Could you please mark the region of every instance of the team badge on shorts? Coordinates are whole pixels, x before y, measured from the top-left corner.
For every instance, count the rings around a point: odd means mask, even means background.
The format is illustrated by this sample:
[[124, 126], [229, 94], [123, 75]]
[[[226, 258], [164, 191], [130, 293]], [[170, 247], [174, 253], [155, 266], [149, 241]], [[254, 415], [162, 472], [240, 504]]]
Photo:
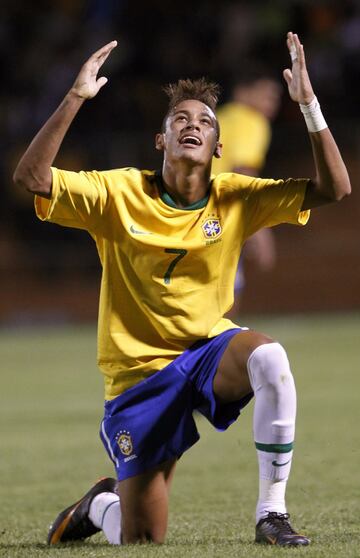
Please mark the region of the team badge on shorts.
[[207, 239], [212, 239], [216, 238], [221, 235], [222, 230], [219, 219], [212, 218], [208, 218], [202, 225], [202, 228], [204, 235]]
[[117, 440], [118, 445], [122, 454], [126, 456], [128, 456], [132, 453], [133, 449], [133, 445], [131, 436], [129, 432], [128, 432], [123, 431], [119, 433], [119, 436]]

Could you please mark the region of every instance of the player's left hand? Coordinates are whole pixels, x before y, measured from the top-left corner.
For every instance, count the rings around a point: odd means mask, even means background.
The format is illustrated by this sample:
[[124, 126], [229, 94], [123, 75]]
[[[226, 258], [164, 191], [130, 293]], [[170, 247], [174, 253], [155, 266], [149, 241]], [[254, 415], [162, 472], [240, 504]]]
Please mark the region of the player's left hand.
[[305, 60], [304, 48], [299, 39], [297, 34], [290, 32], [287, 35], [287, 44], [292, 62], [292, 69], [284, 69], [283, 76], [287, 83], [290, 96], [292, 100], [301, 104], [308, 105], [313, 99], [315, 95], [309, 78]]

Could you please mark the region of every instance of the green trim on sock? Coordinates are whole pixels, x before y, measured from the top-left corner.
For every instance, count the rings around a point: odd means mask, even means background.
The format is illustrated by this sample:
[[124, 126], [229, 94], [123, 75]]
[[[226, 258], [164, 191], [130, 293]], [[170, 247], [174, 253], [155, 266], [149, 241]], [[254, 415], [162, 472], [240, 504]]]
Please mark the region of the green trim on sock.
[[293, 448], [294, 442], [293, 442], [286, 444], [264, 444], [256, 442], [255, 443], [256, 449], [266, 452], [271, 453], [286, 453], [291, 452]]

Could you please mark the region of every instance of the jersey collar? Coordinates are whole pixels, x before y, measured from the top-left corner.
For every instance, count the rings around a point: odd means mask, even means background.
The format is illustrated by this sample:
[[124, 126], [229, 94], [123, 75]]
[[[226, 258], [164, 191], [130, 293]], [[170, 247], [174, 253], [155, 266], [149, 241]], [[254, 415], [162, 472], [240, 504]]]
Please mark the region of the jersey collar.
[[173, 199], [170, 195], [165, 189], [161, 173], [161, 171], [155, 171], [155, 178], [159, 191], [161, 200], [167, 205], [171, 207], [176, 209], [191, 210], [202, 209], [207, 205], [210, 195], [210, 187], [208, 192], [205, 197], [194, 203], [182, 208], [178, 207]]

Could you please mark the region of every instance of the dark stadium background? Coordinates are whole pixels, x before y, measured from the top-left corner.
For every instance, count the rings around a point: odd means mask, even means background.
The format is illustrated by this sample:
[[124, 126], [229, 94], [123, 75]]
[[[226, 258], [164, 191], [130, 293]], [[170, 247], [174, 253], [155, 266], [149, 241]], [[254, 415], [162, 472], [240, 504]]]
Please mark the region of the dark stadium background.
[[[269, 2], [205, 1], [173, 3], [160, 0], [141, 2], [133, 0], [57, 0], [51, 1], [3, 0], [1, 4], [0, 35], [0, 60], [2, 72], [0, 88], [1, 197], [0, 212], [0, 325], [45, 324], [54, 322], [93, 321], [97, 316], [99, 266], [94, 245], [88, 234], [38, 222], [34, 215], [32, 197], [16, 190], [11, 179], [16, 162], [33, 136], [57, 105], [70, 86], [82, 63], [93, 51], [112, 39], [118, 39], [118, 46], [102, 71], [110, 81], [95, 99], [86, 103], [66, 139], [56, 162], [57, 166], [73, 170], [127, 166], [158, 168], [161, 160], [153, 146], [153, 138], [160, 125], [166, 106], [162, 85], [179, 77], [207, 76], [220, 82], [223, 88], [222, 103], [228, 99], [231, 78], [253, 63], [265, 64], [281, 81], [283, 69], [289, 65], [285, 39], [287, 30], [298, 32], [305, 46], [310, 75], [325, 116], [335, 135], [349, 169], [354, 194], [340, 204], [313, 211], [312, 219], [306, 228], [282, 226], [275, 230], [279, 256], [276, 270], [260, 275], [248, 264], [243, 312], [260, 314], [317, 311], [360, 311], [360, 169], [359, 162], [360, 140], [360, 5], [357, 1], [325, 2], [273, 0]], [[274, 136], [263, 177], [311, 176], [313, 172], [310, 146], [304, 122], [296, 105], [290, 101], [285, 86], [281, 110], [273, 128]]]

